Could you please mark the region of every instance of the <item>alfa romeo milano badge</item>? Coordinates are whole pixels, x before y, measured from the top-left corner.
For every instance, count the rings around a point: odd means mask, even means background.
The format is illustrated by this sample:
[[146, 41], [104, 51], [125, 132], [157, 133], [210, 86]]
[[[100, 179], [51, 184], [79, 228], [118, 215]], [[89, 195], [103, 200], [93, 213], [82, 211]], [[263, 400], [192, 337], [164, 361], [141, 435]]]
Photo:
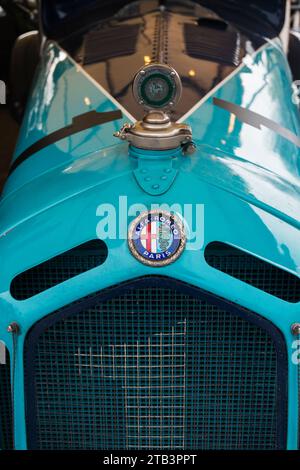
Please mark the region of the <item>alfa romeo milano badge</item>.
[[145, 264], [152, 266], [165, 266], [175, 261], [181, 254], [185, 247], [186, 242], [186, 238], [184, 230], [183, 223], [179, 217], [171, 213], [159, 210], [154, 210], [143, 213], [133, 221], [129, 228], [128, 241], [131, 252], [138, 260]]

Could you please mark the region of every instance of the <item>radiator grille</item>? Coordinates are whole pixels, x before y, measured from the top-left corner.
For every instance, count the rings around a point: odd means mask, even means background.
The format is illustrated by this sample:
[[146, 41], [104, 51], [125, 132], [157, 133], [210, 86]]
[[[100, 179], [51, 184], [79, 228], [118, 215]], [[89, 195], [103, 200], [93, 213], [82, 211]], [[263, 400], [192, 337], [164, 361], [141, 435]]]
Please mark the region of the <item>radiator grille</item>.
[[282, 446], [285, 425], [279, 425], [279, 419], [285, 416], [285, 383], [279, 384], [283, 368], [279, 363], [284, 355], [275, 344], [275, 333], [269, 334], [262, 326], [264, 322], [261, 318], [259, 326], [234, 312], [230, 312], [198, 297], [193, 289], [191, 294], [181, 284], [147, 279], [145, 287], [140, 284], [109, 291], [109, 298], [87, 299], [88, 305], [77, 304], [54, 314], [37, 324], [27, 336], [25, 352], [27, 403], [27, 423], [29, 448], [48, 449], [276, 449]]
[[70, 250], [52, 258], [16, 276], [13, 280], [10, 287], [11, 295], [17, 300], [25, 300], [82, 273], [97, 267], [104, 263], [107, 257], [108, 252], [106, 244], [101, 240], [92, 240], [76, 247]]
[[208, 264], [216, 269], [251, 285], [270, 294], [288, 302], [295, 303], [300, 301], [300, 279], [296, 276], [280, 268], [232, 246], [219, 242], [213, 242], [208, 245], [205, 250], [205, 258]]
[[0, 364], [0, 449], [5, 450], [9, 450], [13, 449], [13, 430], [12, 407], [11, 385], [10, 366], [10, 358], [7, 349], [5, 349], [5, 364]]

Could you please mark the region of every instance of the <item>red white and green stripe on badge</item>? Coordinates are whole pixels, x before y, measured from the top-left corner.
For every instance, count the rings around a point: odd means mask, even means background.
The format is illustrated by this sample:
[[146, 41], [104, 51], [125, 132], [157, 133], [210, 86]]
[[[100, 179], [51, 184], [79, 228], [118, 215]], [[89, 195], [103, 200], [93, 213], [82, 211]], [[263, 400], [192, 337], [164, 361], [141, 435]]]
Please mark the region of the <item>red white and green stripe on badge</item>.
[[[159, 221], [151, 221], [142, 229], [140, 239], [143, 246], [148, 252], [155, 253], [160, 253], [165, 250], [161, 250], [161, 243], [163, 236], [161, 224]], [[171, 232], [169, 232], [169, 239], [167, 245], [169, 245], [171, 236]]]

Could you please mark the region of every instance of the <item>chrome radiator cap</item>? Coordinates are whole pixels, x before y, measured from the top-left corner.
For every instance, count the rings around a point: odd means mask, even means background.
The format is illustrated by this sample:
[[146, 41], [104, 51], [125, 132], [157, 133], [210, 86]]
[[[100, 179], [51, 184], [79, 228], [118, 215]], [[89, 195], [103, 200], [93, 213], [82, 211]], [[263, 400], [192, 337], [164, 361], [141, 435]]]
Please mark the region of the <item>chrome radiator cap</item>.
[[182, 87], [180, 78], [176, 71], [171, 67], [163, 64], [152, 64], [142, 68], [136, 75], [133, 82], [133, 94], [138, 103], [145, 108], [146, 114], [142, 120], [132, 124], [126, 123], [119, 132], [113, 134], [122, 140], [126, 140], [135, 147], [147, 150], [165, 150], [174, 149], [182, 146], [185, 153], [193, 153], [195, 146], [192, 140], [192, 132], [191, 127], [183, 123], [177, 123], [172, 121], [168, 113], [179, 102]]

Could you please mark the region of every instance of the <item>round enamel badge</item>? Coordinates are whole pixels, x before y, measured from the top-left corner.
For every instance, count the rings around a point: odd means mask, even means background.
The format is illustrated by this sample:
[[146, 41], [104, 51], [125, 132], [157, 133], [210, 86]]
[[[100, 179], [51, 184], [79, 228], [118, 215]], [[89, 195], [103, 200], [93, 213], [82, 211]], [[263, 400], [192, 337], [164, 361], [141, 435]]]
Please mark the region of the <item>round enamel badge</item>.
[[145, 264], [153, 266], [164, 266], [173, 262], [181, 255], [186, 243], [186, 239], [183, 226], [183, 222], [176, 215], [160, 210], [153, 210], [142, 214], [131, 223], [129, 230], [128, 239], [129, 247], [133, 255], [140, 261]]

